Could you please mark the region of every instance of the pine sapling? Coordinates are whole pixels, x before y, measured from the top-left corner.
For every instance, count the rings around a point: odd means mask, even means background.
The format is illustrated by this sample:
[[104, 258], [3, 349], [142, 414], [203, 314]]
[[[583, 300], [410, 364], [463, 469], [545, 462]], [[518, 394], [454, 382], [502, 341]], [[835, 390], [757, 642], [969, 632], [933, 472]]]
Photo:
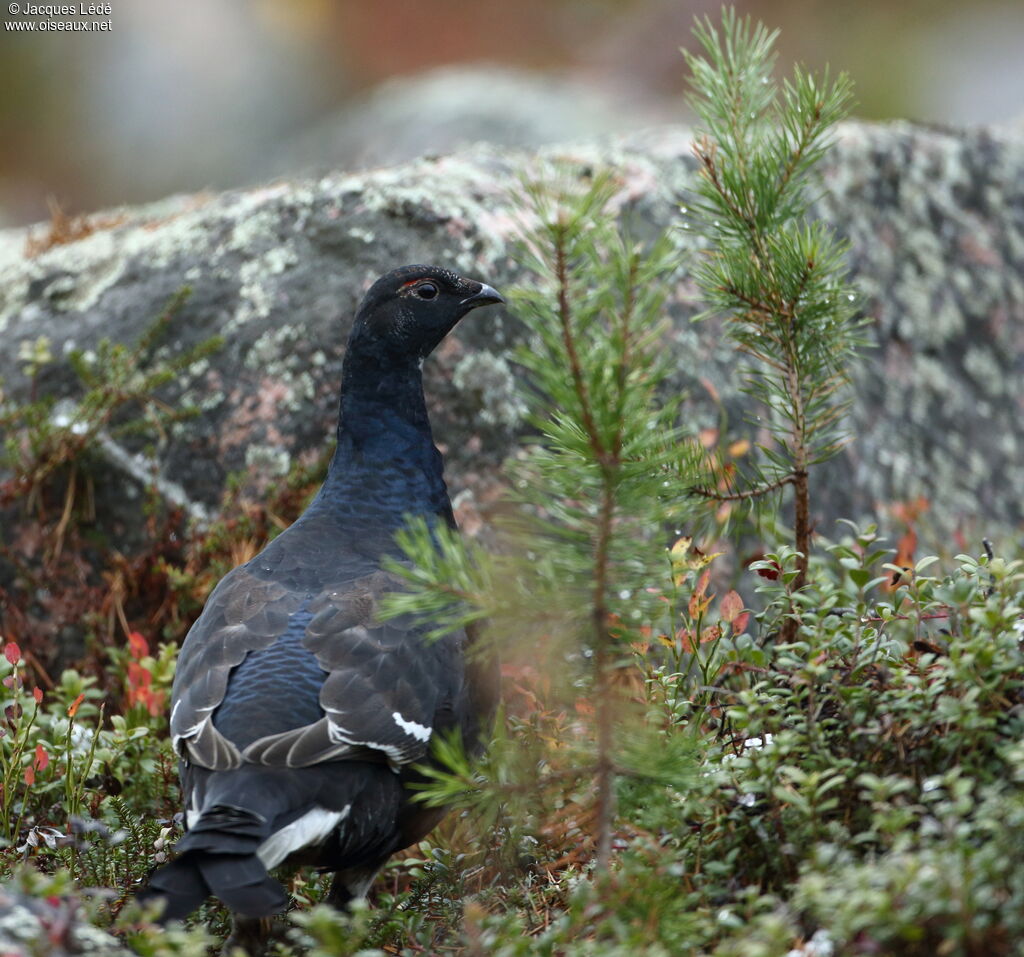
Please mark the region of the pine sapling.
[[699, 163], [699, 178], [687, 222], [706, 236], [710, 246], [695, 273], [710, 308], [704, 315], [724, 314], [728, 334], [750, 361], [744, 370], [745, 390], [763, 408], [770, 439], [760, 445], [760, 462], [742, 478], [726, 472], [719, 486], [701, 486], [696, 491], [710, 499], [750, 503], [788, 488], [793, 490], [794, 543], [799, 556], [794, 590], [805, 585], [811, 542], [810, 468], [834, 455], [846, 441], [842, 425], [849, 368], [859, 344], [858, 296], [849, 283], [844, 258], [846, 248], [828, 226], [811, 218], [816, 166], [830, 147], [836, 123], [847, 115], [851, 102], [851, 83], [846, 75], [816, 77], [799, 68], [780, 88], [772, 76], [776, 34], [725, 9], [720, 30], [705, 18], [694, 29], [703, 54], [685, 54], [692, 73], [690, 99], [700, 121], [693, 148]]

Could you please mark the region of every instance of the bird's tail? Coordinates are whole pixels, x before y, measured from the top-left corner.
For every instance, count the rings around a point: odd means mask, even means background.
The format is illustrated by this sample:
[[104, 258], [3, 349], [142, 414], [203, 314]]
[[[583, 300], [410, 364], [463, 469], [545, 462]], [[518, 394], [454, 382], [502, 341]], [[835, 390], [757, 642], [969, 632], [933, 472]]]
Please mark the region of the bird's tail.
[[267, 917], [284, 909], [288, 900], [281, 885], [269, 875], [257, 852], [260, 845], [269, 836], [270, 824], [264, 817], [249, 810], [229, 805], [219, 804], [204, 810], [201, 816], [176, 846], [178, 858], [154, 872], [147, 888], [138, 896], [143, 902], [163, 898], [166, 902], [161, 921], [183, 919], [211, 895], [216, 896], [234, 912], [247, 917]]

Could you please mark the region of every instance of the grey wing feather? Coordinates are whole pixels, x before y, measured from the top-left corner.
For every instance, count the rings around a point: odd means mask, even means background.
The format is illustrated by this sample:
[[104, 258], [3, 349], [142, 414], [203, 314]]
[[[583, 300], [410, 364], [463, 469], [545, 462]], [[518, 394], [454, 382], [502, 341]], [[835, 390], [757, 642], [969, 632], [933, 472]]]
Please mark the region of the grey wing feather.
[[212, 593], [203, 612], [186, 637], [176, 668], [170, 728], [173, 745], [180, 755], [203, 767], [220, 770], [240, 766], [242, 759], [239, 750], [213, 726], [212, 715], [224, 700], [231, 671], [251, 652], [269, 647], [287, 625], [288, 615], [300, 606], [302, 597], [275, 583], [261, 581], [241, 566], [225, 576]]
[[[437, 642], [427, 642], [411, 620], [402, 618], [380, 623], [375, 616], [381, 594], [400, 586], [400, 580], [380, 570], [355, 580], [328, 585], [313, 598], [257, 578], [243, 567], [229, 574], [215, 590], [183, 647], [173, 695], [171, 731], [176, 750], [195, 764], [217, 770], [237, 767], [244, 762], [274, 766], [301, 767], [338, 759], [387, 760], [393, 767], [420, 759], [427, 753], [436, 713], [447, 712], [463, 688], [462, 635], [451, 635]], [[242, 750], [216, 729], [212, 716], [224, 701], [232, 672], [250, 653], [266, 649], [288, 628], [289, 616], [301, 608], [309, 617], [301, 644], [314, 655], [325, 675], [319, 694], [321, 720], [257, 739]]]
[[305, 642], [327, 673], [318, 698], [325, 717], [317, 723], [254, 741], [244, 752], [245, 760], [257, 763], [300, 767], [345, 757], [373, 760], [374, 754], [395, 766], [418, 760], [427, 754], [435, 713], [461, 689], [462, 669], [451, 640], [428, 644], [418, 632], [388, 622], [374, 626], [360, 625], [320, 636], [307, 635]]

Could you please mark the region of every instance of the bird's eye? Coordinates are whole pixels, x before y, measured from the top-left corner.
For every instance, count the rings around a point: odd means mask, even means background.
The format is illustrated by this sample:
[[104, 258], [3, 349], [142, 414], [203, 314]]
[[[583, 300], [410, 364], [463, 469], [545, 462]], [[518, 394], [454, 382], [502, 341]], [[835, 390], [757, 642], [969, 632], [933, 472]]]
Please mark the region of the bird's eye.
[[434, 284], [429, 282], [425, 282], [416, 287], [416, 295], [423, 300], [432, 300], [436, 298], [438, 294], [438, 287]]

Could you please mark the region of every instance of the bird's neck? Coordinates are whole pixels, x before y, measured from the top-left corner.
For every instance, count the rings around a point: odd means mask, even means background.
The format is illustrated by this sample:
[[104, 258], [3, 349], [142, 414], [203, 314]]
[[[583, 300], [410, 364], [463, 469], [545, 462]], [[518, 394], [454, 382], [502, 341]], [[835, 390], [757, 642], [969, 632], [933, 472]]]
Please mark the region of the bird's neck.
[[343, 372], [337, 446], [324, 485], [313, 506], [349, 524], [399, 525], [404, 514], [439, 516], [450, 522], [451, 508], [443, 475], [443, 460], [433, 441], [418, 363], [382, 366], [372, 362], [346, 362]]
[[431, 433], [423, 389], [422, 374], [419, 361], [408, 361], [400, 364], [347, 356], [343, 368], [338, 429], [339, 448], [344, 436], [362, 445], [372, 445], [375, 439], [381, 438], [381, 423], [385, 422], [402, 432], [422, 434], [432, 445]]

